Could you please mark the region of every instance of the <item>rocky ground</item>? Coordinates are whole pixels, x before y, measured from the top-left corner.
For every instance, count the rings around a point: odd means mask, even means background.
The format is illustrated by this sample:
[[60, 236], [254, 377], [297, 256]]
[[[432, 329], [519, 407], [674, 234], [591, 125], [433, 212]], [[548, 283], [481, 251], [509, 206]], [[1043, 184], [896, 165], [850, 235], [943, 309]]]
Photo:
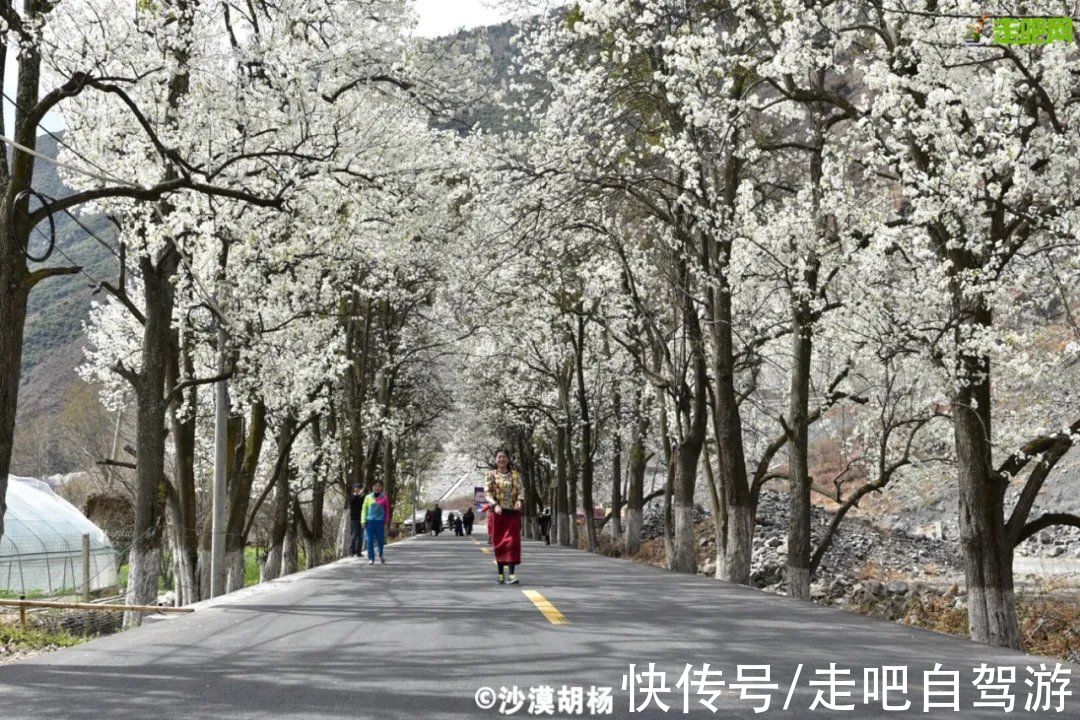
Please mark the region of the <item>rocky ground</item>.
[[[849, 514], [841, 524], [810, 588], [814, 601], [881, 618], [958, 635], [967, 635], [966, 598], [962, 584], [963, 570], [956, 540], [949, 529], [924, 525], [913, 529], [884, 528], [863, 518]], [[1018, 586], [1021, 592], [1020, 615], [1028, 651], [1080, 661], [1080, 604], [1075, 590], [1056, 585], [1043, 578], [1021, 577], [1020, 561], [1029, 558], [1072, 566], [1068, 558], [1080, 557], [1080, 532], [1070, 528], [1055, 528], [1039, 534], [1018, 548]], [[784, 568], [786, 563], [788, 514], [786, 495], [766, 490], [761, 495], [753, 543], [752, 584], [764, 591], [785, 594]], [[664, 564], [662, 507], [658, 501], [650, 506], [643, 520], [644, 548], [638, 560], [655, 564]], [[712, 517], [703, 507], [696, 510], [699, 573], [711, 576], [715, 574], [715, 538]], [[821, 507], [813, 507], [811, 525], [815, 549], [834, 514]]]
[[1080, 528], [1057, 526], [1041, 531], [1017, 547], [1017, 555], [1025, 557], [1052, 558], [1080, 559]]
[[[862, 504], [863, 510], [877, 525], [956, 542], [958, 538], [956, 484], [945, 479], [924, 478], [918, 481], [897, 481], [884, 493], [867, 496]], [[1035, 502], [1032, 518], [1047, 513], [1067, 513], [1080, 514], [1080, 454], [1075, 452], [1061, 461], [1048, 479]], [[1080, 559], [1080, 530], [1073, 528], [1052, 528], [1021, 545], [1016, 553], [1020, 556]], [[1005, 508], [1012, 508], [1018, 500], [1026, 479], [1026, 474], [1022, 474], [1006, 489]]]
[[[820, 598], [831, 597], [865, 579], [898, 582], [919, 578], [937, 579], [943, 582], [959, 571], [959, 557], [954, 544], [905, 531], [884, 529], [856, 516], [849, 515], [839, 527], [817, 573], [820, 580], [815, 583], [815, 592]], [[787, 549], [788, 508], [786, 495], [764, 490], [759, 503], [754, 537], [752, 583], [757, 587], [782, 594], [786, 589], [783, 574]], [[712, 520], [704, 509], [699, 507], [694, 516], [698, 525], [699, 565], [703, 574], [715, 574], [715, 552]], [[655, 503], [643, 520], [643, 538], [657, 538], [663, 535], [662, 508]], [[815, 505], [812, 509], [811, 525], [814, 547], [820, 542], [834, 514]]]

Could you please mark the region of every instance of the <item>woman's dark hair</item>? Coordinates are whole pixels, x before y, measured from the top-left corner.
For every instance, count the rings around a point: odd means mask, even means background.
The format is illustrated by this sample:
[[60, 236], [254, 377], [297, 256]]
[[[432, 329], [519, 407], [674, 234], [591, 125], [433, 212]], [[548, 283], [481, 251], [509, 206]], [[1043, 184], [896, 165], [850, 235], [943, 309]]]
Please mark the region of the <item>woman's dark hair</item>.
[[509, 450], [504, 447], [500, 447], [496, 449], [493, 455], [493, 459], [500, 453], [506, 454], [508, 461], [508, 470], [514, 470], [512, 456]]

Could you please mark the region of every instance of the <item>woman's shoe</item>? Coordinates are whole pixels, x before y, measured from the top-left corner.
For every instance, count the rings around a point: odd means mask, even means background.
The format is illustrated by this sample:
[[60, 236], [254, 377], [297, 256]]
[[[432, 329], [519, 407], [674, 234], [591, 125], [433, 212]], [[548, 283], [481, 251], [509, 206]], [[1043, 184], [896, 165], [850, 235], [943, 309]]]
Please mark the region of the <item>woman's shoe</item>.
[[507, 584], [514, 585], [518, 585], [519, 581], [514, 574], [510, 574], [508, 581], [507, 579]]
[[380, 555], [379, 560], [381, 564], [385, 564], [386, 562], [384, 557]]
[[498, 576], [497, 585], [501, 585], [505, 584], [504, 574], [499, 574]]

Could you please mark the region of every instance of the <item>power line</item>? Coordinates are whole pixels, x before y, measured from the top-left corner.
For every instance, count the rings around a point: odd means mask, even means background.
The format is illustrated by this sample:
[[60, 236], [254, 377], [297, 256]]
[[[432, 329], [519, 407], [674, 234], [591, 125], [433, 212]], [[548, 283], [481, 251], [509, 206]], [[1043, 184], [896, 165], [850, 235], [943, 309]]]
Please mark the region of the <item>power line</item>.
[[[82, 266], [82, 265], [74, 260], [58, 246], [54, 242], [51, 249], [58, 253], [73, 267], [77, 268], [79, 272], [92, 282], [95, 287], [100, 287], [102, 283], [90, 275]], [[36, 226], [32, 229], [47, 240], [51, 240], [41, 229]]]
[[[123, 180], [112, 173], [86, 157], [56, 134], [49, 130], [39, 121], [36, 126], [59, 144], [67, 149], [83, 161], [103, 174], [112, 181], [138, 187], [135, 183]], [[8, 95], [6, 91], [2, 91], [2, 96], [18, 110], [25, 113], [26, 111], [19, 103]]]
[[[108, 250], [118, 259], [127, 264], [118, 251], [97, 235], [83, 223], [68, 209], [64, 207], [63, 212], [87, 234]], [[136, 268], [128, 268], [134, 274], [138, 275]]]
[[49, 157], [38, 151], [23, 145], [5, 136], [0, 135], [0, 141], [8, 144], [12, 147], [56, 166], [64, 168], [72, 172], [105, 182], [119, 183], [131, 187], [138, 188], [142, 187], [136, 183], [102, 175], [90, 171]]
[[[137, 184], [117, 177], [84, 156], [58, 136], [38, 122], [36, 126], [51, 137], [59, 144], [66, 148], [86, 163], [99, 170], [103, 175], [93, 173], [50, 157], [4, 136], [0, 136], [0, 141], [5, 142], [17, 149], [34, 157], [76, 173], [101, 181], [112, 182], [133, 187], [139, 187]], [[63, 208], [63, 212], [72, 220], [88, 235], [105, 248], [124, 264], [133, 275], [139, 276], [137, 269], [129, 266], [119, 252], [86, 226], [68, 208]], [[21, 105], [13, 99], [4, 91], [1, 95], [18, 110], [25, 112]], [[56, 248], [61, 254], [67, 257], [65, 253]]]
[[[82, 160], [104, 174], [99, 174], [60, 161], [14, 141], [4, 136], [0, 136], [0, 141], [5, 142], [17, 149], [54, 165], [99, 181], [112, 182], [132, 187], [141, 187], [136, 183], [119, 178], [87, 158], [38, 122], [36, 126], [43, 131]], [[208, 293], [195, 273], [190, 259], [177, 243], [173, 244], [187, 269], [197, 292], [222, 323], [231, 329], [231, 324], [221, 310], [213, 296]], [[127, 266], [126, 260], [120, 254], [77, 219], [68, 209], [64, 207], [63, 211], [85, 232], [110, 251]], [[2, 96], [18, 109], [25, 112], [22, 107], [4, 91]], [[164, 218], [159, 207], [153, 206], [159, 220], [164, 224]], [[57, 251], [75, 265], [65, 253], [56, 247]], [[136, 270], [129, 267], [133, 274], [139, 276]], [[80, 267], [80, 271], [89, 278], [90, 276]]]

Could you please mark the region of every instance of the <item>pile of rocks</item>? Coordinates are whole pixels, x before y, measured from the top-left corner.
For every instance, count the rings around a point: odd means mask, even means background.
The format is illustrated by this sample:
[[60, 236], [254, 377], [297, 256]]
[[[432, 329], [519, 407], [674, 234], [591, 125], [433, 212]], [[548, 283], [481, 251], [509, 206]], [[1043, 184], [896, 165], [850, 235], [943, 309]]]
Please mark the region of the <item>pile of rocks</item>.
[[1016, 550], [1017, 555], [1027, 557], [1056, 558], [1064, 558], [1073, 559], [1080, 558], [1080, 529], [1068, 526], [1054, 526], [1041, 531], [1019, 545]]
[[885, 619], [918, 625], [921, 618], [950, 609], [965, 611], [967, 602], [966, 594], [955, 585], [949, 588], [932, 585], [924, 582], [896, 580], [887, 582], [863, 580], [847, 588], [843, 594], [835, 594], [814, 597], [820, 602], [836, 606], [853, 608], [861, 613]]
[[[876, 524], [914, 534], [926, 534], [954, 543], [959, 543], [959, 525], [956, 519], [957, 507], [956, 486], [955, 482], [925, 482], [917, 483], [899, 482], [890, 486], [888, 493], [890, 511], [875, 518]], [[1049, 512], [1080, 514], [1080, 460], [1068, 457], [1055, 468], [1052, 481], [1042, 488], [1031, 513], [1032, 519]], [[1016, 549], [1019, 557], [1075, 559], [1080, 558], [1080, 529], [1069, 527], [1052, 527], [1035, 535]], [[1003, 498], [1007, 515], [1019, 500], [1024, 486], [1025, 475], [1009, 485]]]
[[[641, 538], [647, 540], [663, 537], [664, 533], [663, 506], [663, 501], [659, 499], [650, 503], [643, 512]], [[702, 505], [695, 505], [693, 519], [694, 525], [700, 525], [712, 515]]]
[[[859, 582], [856, 576], [871, 567], [880, 576], [919, 576], [935, 574], [947, 577], [959, 572], [960, 561], [954, 544], [911, 533], [884, 529], [849, 514], [840, 525], [818, 571], [814, 591], [821, 600], [851, 596]], [[754, 586], [776, 592], [785, 592], [784, 569], [786, 562], [788, 517], [787, 496], [765, 490], [760, 499], [754, 541], [751, 581]], [[814, 548], [820, 542], [834, 514], [815, 505], [812, 509], [811, 526]], [[702, 564], [703, 574], [715, 574], [715, 560], [709, 556]], [[708, 547], [714, 540], [706, 535], [699, 540], [702, 547]]]

